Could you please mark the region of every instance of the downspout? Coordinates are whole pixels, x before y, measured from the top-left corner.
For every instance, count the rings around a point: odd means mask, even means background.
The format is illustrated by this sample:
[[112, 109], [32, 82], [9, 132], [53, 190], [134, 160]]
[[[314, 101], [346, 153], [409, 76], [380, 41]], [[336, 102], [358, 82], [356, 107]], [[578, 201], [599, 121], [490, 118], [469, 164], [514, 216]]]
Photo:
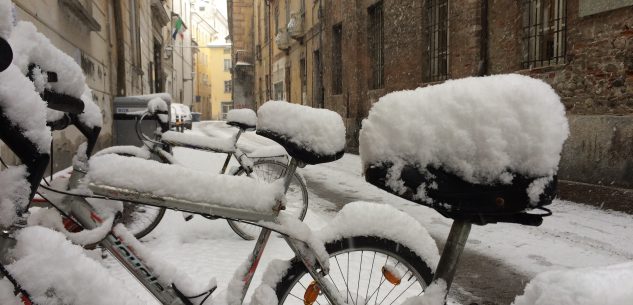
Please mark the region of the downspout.
[[117, 75], [116, 84], [116, 92], [115, 96], [126, 96], [126, 86], [125, 57], [125, 52], [122, 17], [123, 15], [122, 9], [120, 1], [113, 1], [114, 5], [114, 15], [116, 41], [117, 63], [117, 67], [116, 71]]
[[269, 34], [268, 41], [269, 56], [268, 63], [269, 69], [268, 74], [269, 76], [267, 86], [267, 99], [271, 100], [273, 99], [272, 94], [272, 83], [273, 79], [272, 70], [272, 45], [274, 40], [275, 39], [271, 38], [273, 31], [271, 27], [271, 13], [272, 9], [271, 4], [271, 0], [266, 0], [266, 4], [268, 7], [268, 22], [267, 26], [269, 30], [268, 33]]
[[489, 30], [488, 17], [489, 11], [488, 4], [488, 0], [482, 0], [481, 4], [480, 13], [481, 17], [480, 44], [480, 55], [479, 66], [477, 76], [484, 76], [489, 74], [488, 68], [489, 60], [488, 48], [489, 46]]

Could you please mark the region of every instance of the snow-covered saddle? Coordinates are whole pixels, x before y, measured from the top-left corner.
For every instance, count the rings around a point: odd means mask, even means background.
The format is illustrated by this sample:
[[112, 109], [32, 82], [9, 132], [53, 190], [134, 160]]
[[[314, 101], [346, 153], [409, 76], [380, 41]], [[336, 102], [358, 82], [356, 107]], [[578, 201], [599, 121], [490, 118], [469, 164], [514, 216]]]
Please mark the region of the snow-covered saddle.
[[227, 113], [226, 122], [229, 125], [237, 127], [243, 130], [252, 130], [256, 128], [257, 120], [257, 115], [252, 109], [244, 108], [242, 109], [235, 109], [231, 110]]
[[283, 101], [269, 101], [260, 107], [258, 111], [257, 134], [271, 139], [283, 146], [289, 155], [307, 164], [318, 164], [337, 160], [343, 156], [345, 144], [345, 129], [343, 121], [340, 115], [333, 111], [294, 104]]
[[541, 215], [527, 214], [527, 210], [550, 204], [556, 193], [556, 176], [562, 146], [569, 133], [564, 107], [555, 91], [543, 81], [520, 75], [498, 75], [487, 77], [477, 77], [448, 81], [439, 85], [388, 94], [373, 106], [360, 131], [360, 150], [364, 173], [368, 182], [404, 198], [433, 208], [445, 216], [480, 224], [504, 222], [538, 225], [543, 221]]

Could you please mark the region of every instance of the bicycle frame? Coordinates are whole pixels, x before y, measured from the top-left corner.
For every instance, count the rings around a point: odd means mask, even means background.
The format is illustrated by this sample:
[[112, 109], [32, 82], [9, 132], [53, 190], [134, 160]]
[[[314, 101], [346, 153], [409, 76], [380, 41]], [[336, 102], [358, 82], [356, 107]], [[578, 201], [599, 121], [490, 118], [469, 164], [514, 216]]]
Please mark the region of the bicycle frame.
[[[131, 201], [194, 213], [243, 221], [262, 227], [261, 232], [251, 254], [248, 259], [248, 267], [242, 276], [243, 286], [241, 300], [242, 302], [250, 285], [272, 231], [282, 234], [292, 250], [305, 262], [309, 271], [322, 286], [324, 291], [332, 301], [337, 299], [338, 292], [328, 288], [329, 284], [324, 280], [323, 275], [326, 271], [318, 261], [311, 258], [314, 254], [298, 248], [310, 249], [307, 242], [291, 237], [292, 233], [280, 230], [276, 220], [279, 212], [283, 207], [281, 201], [278, 205], [273, 214], [262, 214], [229, 208], [217, 207], [212, 208], [208, 205], [173, 198], [152, 196], [122, 189], [90, 185], [92, 189], [102, 193], [115, 195], [113, 200], [124, 200]], [[144, 264], [141, 258], [137, 256], [128, 242], [112, 230], [100, 244], [107, 250], [157, 299], [164, 304], [188, 304], [186, 300], [182, 300], [174, 287], [164, 287], [158, 281], [158, 276], [152, 273], [151, 268]], [[44, 198], [63, 210], [68, 212], [84, 229], [94, 229], [102, 223], [102, 218], [84, 198], [67, 195], [62, 195], [49, 191], [42, 193]], [[77, 187], [86, 174], [85, 169], [75, 167], [69, 181], [69, 190]], [[284, 186], [286, 191], [299, 162], [295, 159], [291, 159], [288, 171], [284, 177]], [[338, 301], [332, 303], [344, 305]]]

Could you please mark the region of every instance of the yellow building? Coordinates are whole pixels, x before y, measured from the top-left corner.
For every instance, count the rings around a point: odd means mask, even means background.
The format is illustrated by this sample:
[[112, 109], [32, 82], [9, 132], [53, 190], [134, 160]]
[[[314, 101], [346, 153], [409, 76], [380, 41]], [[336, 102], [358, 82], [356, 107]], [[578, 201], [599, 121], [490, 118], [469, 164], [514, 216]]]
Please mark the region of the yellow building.
[[211, 88], [211, 120], [221, 120], [225, 119], [227, 112], [233, 108], [231, 70], [232, 66], [231, 57], [231, 44], [223, 43], [214, 43], [207, 46], [205, 50], [209, 52], [209, 70], [213, 72], [209, 75], [209, 81]]
[[198, 46], [195, 55], [195, 69], [196, 73], [194, 83], [195, 100], [192, 111], [201, 112], [201, 120], [208, 120], [212, 119], [212, 108], [211, 99], [212, 93], [211, 89], [210, 76], [213, 72], [210, 64], [211, 54], [211, 50], [205, 46], [209, 45], [216, 37], [217, 31], [201, 16], [196, 11], [192, 15], [192, 33], [195, 42]]

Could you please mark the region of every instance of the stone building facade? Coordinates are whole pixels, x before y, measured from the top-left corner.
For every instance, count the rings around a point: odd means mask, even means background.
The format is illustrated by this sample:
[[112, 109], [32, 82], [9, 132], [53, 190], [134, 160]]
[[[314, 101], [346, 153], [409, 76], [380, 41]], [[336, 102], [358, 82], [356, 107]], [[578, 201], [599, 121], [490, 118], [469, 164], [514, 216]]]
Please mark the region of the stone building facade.
[[[258, 105], [269, 99], [282, 99], [337, 111], [346, 121], [349, 152], [356, 152], [358, 145], [358, 131], [372, 104], [389, 92], [434, 84], [447, 79], [505, 73], [519, 73], [542, 79], [552, 85], [561, 97], [570, 120], [571, 134], [565, 146], [560, 168], [561, 194], [570, 199], [613, 205], [623, 202], [633, 211], [633, 148], [633, 1], [629, 0], [374, 0], [341, 1], [335, 0], [271, 0], [267, 1], [253, 1], [254, 37], [253, 51], [256, 55], [255, 80], [250, 82]], [[292, 39], [281, 50], [274, 39], [279, 30], [288, 30], [285, 5], [291, 6], [290, 12], [303, 7], [303, 37]]]
[[227, 0], [227, 7], [229, 31], [229, 39], [232, 44], [232, 100], [235, 108], [255, 108], [254, 99], [254, 84], [255, 76], [254, 57], [255, 53], [254, 34], [254, 3], [265, 1], [244, 0]]

